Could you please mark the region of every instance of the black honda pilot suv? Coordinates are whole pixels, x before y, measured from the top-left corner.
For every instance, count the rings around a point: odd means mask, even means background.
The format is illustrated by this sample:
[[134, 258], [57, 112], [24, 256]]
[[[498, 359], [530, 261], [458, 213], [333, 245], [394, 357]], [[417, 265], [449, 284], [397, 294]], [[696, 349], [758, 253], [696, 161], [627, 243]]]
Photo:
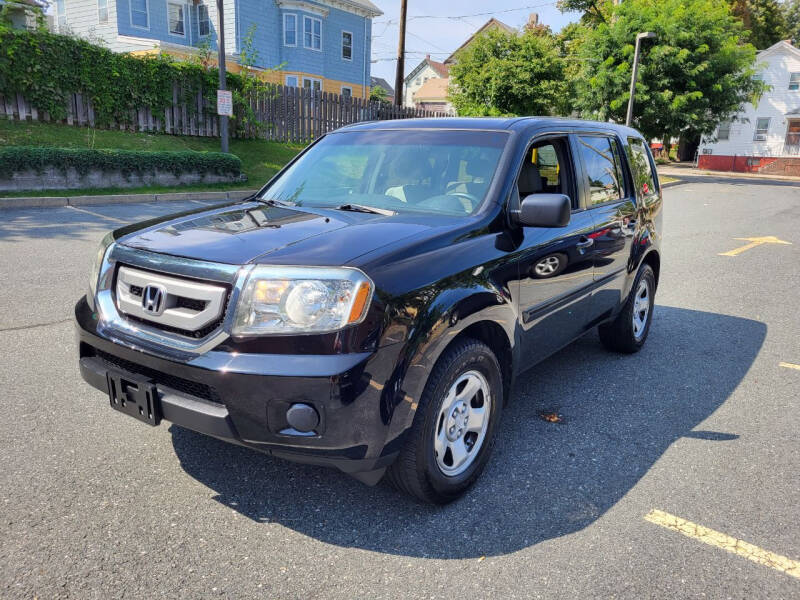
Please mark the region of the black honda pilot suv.
[[294, 461], [333, 466], [371, 485], [386, 476], [396, 487], [426, 502], [444, 503], [459, 497], [478, 477], [487, 462], [514, 377], [593, 328], [609, 350], [631, 353], [642, 347], [649, 333], [660, 266], [662, 192], [646, 142], [636, 130], [611, 124], [546, 118], [482, 119], [449, 118], [365, 123], [342, 128], [315, 141], [252, 197], [241, 202], [164, 217], [121, 228], [107, 235], [98, 249], [87, 295], [76, 306], [81, 376], [108, 395], [112, 408], [154, 426], [163, 419], [202, 433]]

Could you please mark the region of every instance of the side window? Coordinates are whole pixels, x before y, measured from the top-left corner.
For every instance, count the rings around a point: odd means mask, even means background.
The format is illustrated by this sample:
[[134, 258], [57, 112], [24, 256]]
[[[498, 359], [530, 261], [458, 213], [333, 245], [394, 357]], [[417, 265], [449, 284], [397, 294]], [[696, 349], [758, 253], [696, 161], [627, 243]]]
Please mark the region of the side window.
[[658, 192], [655, 181], [652, 164], [648, 151], [643, 144], [642, 140], [634, 138], [628, 138], [628, 156], [630, 165], [634, 180], [634, 185], [638, 196], [645, 198], [658, 194]]
[[595, 205], [623, 198], [623, 187], [621, 181], [619, 167], [616, 163], [611, 141], [608, 137], [600, 136], [578, 136], [578, 146], [583, 160], [590, 189], [589, 205]]
[[543, 140], [535, 143], [527, 152], [521, 168], [517, 184], [520, 200], [531, 194], [542, 193], [557, 193], [567, 195], [572, 200], [573, 208], [577, 208], [570, 158], [569, 146], [566, 137], [560, 137]]

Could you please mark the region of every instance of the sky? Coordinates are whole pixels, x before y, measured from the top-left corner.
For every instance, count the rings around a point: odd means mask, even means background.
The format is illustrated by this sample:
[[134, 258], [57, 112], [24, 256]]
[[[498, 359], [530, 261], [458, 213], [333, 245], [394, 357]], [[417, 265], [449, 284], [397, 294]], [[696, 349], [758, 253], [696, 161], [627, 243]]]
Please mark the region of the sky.
[[[539, 23], [549, 25], [555, 33], [571, 21], [577, 21], [580, 15], [576, 13], [562, 13], [557, 9], [555, 0], [548, 2], [541, 0], [408, 0], [406, 35], [405, 75], [409, 74], [429, 53], [433, 60], [442, 61], [465, 41], [492, 16], [514, 28], [523, 26], [532, 12], [539, 13]], [[371, 72], [373, 76], [382, 77], [394, 87], [395, 78], [400, 0], [371, 0], [385, 13], [373, 20], [372, 67]]]

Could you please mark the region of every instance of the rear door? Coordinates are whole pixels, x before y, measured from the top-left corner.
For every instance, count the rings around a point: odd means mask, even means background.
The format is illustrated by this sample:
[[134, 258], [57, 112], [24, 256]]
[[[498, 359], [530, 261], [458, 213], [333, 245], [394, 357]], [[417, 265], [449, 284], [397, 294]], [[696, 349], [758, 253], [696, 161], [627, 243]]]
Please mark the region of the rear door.
[[625, 287], [636, 224], [636, 206], [635, 193], [627, 175], [622, 143], [614, 134], [574, 134], [573, 142], [583, 166], [584, 174], [586, 208], [593, 221], [593, 229], [589, 235], [594, 268], [593, 275], [595, 289], [589, 311], [590, 320], [597, 321], [611, 314], [620, 304]]
[[581, 172], [574, 159], [568, 135], [538, 136], [528, 149], [518, 176], [517, 187], [520, 199], [535, 193], [561, 193], [570, 197], [573, 207], [570, 224], [562, 228], [525, 227], [519, 230], [520, 239], [517, 254], [520, 286], [519, 291], [520, 320], [524, 361], [530, 366], [556, 351], [583, 332], [588, 318], [593, 270], [591, 254], [586, 250], [591, 244], [588, 236], [593, 232], [593, 221], [581, 204], [582, 188], [577, 174]]

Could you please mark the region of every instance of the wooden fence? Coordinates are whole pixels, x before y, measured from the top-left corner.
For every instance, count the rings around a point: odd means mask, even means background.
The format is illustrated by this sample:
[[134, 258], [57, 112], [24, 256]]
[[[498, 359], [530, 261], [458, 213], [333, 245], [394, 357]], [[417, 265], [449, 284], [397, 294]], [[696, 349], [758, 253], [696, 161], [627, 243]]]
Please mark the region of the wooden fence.
[[[302, 88], [266, 84], [250, 95], [249, 102], [256, 121], [246, 124], [241, 106], [236, 107], [236, 122], [231, 124], [232, 136], [248, 138], [260, 138], [283, 142], [306, 143], [328, 132], [345, 125], [364, 121], [429, 117], [447, 117], [445, 113], [402, 107]], [[190, 105], [179, 102], [180, 92], [176, 85], [173, 90], [173, 104], [162, 113], [155, 114], [148, 108], [135, 109], [126, 123], [112, 123], [104, 128], [181, 135], [219, 137], [218, 120], [213, 103], [208, 103], [199, 92]], [[0, 116], [11, 120], [54, 122], [47, 113], [40, 112], [27, 101], [21, 93], [13, 97], [0, 96]], [[90, 99], [76, 93], [68, 96], [66, 109], [67, 117], [58, 122], [81, 127], [96, 127], [95, 116]]]

